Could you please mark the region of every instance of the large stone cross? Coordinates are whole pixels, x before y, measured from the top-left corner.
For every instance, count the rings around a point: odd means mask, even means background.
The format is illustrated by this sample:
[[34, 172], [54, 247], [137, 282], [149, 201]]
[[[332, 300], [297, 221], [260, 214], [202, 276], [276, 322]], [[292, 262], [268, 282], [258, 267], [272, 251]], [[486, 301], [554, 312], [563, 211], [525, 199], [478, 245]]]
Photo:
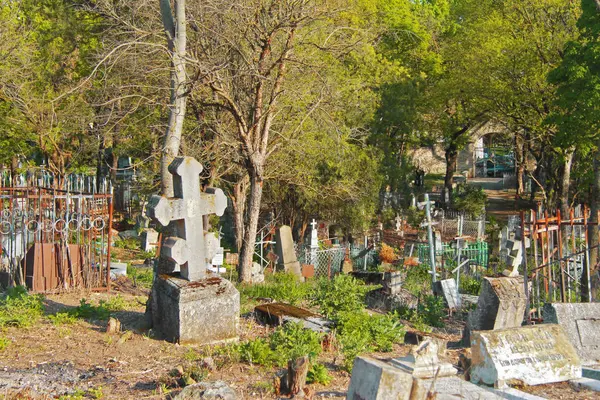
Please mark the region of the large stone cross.
[[202, 165], [192, 157], [177, 157], [169, 166], [169, 171], [173, 176], [174, 192], [175, 198], [168, 198], [156, 195], [152, 196], [149, 202], [147, 214], [162, 225], [166, 226], [172, 223], [175, 236], [171, 236], [164, 239], [161, 248], [161, 256], [172, 262], [179, 264], [182, 278], [192, 281], [203, 279], [206, 274], [205, 233], [203, 227], [203, 216], [210, 214], [223, 215], [227, 202], [225, 195], [221, 189], [207, 188], [205, 192], [201, 192], [199, 176], [203, 169]]

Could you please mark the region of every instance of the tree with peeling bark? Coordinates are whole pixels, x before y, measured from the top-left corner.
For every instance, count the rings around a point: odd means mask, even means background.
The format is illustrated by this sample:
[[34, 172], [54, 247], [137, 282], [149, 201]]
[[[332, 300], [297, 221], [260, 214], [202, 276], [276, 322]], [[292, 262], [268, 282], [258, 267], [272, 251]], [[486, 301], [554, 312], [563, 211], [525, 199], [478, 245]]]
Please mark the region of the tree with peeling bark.
[[248, 199], [246, 207], [246, 222], [240, 251], [239, 274], [240, 281], [249, 281], [261, 206], [265, 176], [265, 167], [268, 159], [278, 146], [272, 135], [274, 126], [280, 124], [281, 112], [280, 103], [286, 95], [286, 81], [289, 68], [296, 63], [292, 55], [299, 41], [306, 37], [306, 29], [322, 15], [323, 11], [315, 0], [287, 0], [277, 1], [259, 0], [247, 1], [216, 0], [208, 2], [198, 2], [189, 8], [195, 11], [189, 22], [194, 32], [189, 41], [193, 60], [189, 63], [194, 77], [191, 84], [198, 86], [193, 95], [203, 100], [198, 104], [203, 107], [213, 107], [226, 111], [235, 123], [235, 129], [232, 134], [248, 177]]
[[167, 40], [169, 52], [171, 57], [171, 73], [169, 115], [161, 158], [161, 190], [162, 194], [169, 197], [173, 197], [173, 179], [168, 170], [169, 165], [178, 154], [181, 142], [186, 109], [187, 94], [186, 49], [187, 36], [186, 31], [186, 5], [185, 0], [174, 0], [173, 9], [169, 0], [159, 0], [161, 15]]

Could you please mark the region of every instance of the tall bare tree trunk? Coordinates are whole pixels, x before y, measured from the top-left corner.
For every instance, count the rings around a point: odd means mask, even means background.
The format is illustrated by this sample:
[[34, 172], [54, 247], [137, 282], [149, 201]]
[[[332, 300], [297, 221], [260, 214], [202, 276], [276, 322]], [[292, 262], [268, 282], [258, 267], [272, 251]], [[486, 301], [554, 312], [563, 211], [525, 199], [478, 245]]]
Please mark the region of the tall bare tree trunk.
[[251, 268], [255, 247], [258, 224], [263, 188], [263, 181], [262, 174], [256, 171], [256, 167], [251, 167], [249, 172], [250, 176], [250, 191], [247, 209], [248, 219], [244, 234], [244, 239], [241, 248], [238, 269], [238, 278], [240, 282], [251, 282]]
[[173, 182], [172, 177], [168, 170], [168, 166], [178, 154], [180, 146], [187, 99], [186, 88], [186, 38], [185, 0], [174, 0], [174, 6], [175, 14], [173, 14], [169, 0], [160, 0], [161, 15], [171, 55], [171, 79], [170, 86], [171, 90], [169, 118], [165, 136], [164, 146], [162, 150], [161, 165], [161, 190], [162, 194], [169, 197], [173, 196]]

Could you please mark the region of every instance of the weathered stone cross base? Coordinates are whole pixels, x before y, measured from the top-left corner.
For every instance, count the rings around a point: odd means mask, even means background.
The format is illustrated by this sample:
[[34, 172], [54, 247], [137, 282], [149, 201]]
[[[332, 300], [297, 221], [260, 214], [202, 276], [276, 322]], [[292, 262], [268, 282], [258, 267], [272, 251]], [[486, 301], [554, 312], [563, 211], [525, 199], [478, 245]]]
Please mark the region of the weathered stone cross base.
[[156, 278], [152, 288], [151, 300], [152, 320], [153, 329], [165, 340], [184, 344], [212, 344], [238, 340], [238, 333], [240, 306], [240, 297], [239, 293], [232, 283], [227, 280], [217, 276], [207, 278], [203, 280], [191, 282], [180, 278], [178, 274], [161, 274]]

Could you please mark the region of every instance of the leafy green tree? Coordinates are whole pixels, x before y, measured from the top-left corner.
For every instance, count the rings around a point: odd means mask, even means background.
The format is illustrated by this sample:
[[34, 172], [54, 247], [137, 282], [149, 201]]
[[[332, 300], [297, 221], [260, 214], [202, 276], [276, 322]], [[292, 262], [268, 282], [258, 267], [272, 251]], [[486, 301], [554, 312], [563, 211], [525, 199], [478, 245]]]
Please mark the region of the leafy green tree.
[[[597, 214], [600, 209], [600, 158], [599, 154], [600, 142], [600, 2], [593, 0], [581, 0], [582, 13], [577, 23], [579, 38], [568, 43], [564, 51], [564, 57], [562, 63], [548, 75], [548, 80], [558, 86], [556, 104], [558, 108], [549, 120], [556, 125], [559, 133], [562, 138], [576, 144], [584, 153], [593, 156], [594, 182], [590, 198], [592, 209], [592, 221], [598, 222]], [[598, 243], [598, 226], [590, 226], [590, 243]], [[595, 268], [598, 261], [598, 248], [591, 249], [591, 267]], [[590, 280], [588, 276], [584, 276], [584, 281]]]

